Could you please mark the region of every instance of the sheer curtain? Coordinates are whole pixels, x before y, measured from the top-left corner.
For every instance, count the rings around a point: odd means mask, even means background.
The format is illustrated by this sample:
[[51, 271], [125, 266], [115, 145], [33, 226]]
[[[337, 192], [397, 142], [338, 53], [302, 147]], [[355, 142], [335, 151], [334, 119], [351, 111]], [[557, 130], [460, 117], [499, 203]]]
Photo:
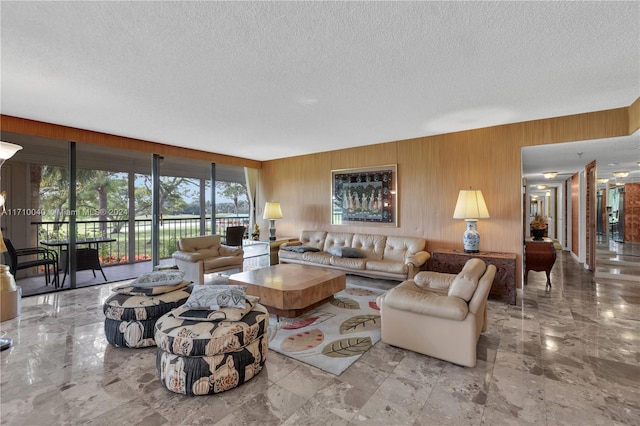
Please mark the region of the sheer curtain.
[[249, 208], [250, 213], [249, 216], [249, 236], [253, 232], [256, 221], [256, 199], [257, 189], [258, 173], [258, 169], [249, 168], [245, 167], [245, 178], [250, 205]]

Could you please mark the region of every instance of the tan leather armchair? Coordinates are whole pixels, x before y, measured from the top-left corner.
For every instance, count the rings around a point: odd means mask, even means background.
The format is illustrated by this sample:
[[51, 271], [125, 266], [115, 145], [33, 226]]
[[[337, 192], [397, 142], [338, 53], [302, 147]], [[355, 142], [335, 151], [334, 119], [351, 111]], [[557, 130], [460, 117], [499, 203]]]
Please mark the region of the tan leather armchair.
[[458, 275], [424, 271], [419, 273], [411, 280], [407, 280], [377, 298], [377, 302], [381, 312], [381, 340], [391, 345], [410, 350], [464, 366], [472, 367], [476, 366], [476, 347], [481, 332], [486, 331], [487, 321], [487, 298], [496, 273], [496, 267], [492, 265], [486, 266], [482, 260], [475, 258], [469, 259]]
[[242, 248], [226, 246], [221, 244], [219, 235], [208, 235], [204, 236], [183, 238], [178, 241], [178, 249], [172, 255], [179, 269], [185, 272], [184, 280], [192, 280], [195, 284], [204, 284], [204, 274], [234, 269], [240, 269], [242, 272], [243, 264], [243, 256], [244, 252]]

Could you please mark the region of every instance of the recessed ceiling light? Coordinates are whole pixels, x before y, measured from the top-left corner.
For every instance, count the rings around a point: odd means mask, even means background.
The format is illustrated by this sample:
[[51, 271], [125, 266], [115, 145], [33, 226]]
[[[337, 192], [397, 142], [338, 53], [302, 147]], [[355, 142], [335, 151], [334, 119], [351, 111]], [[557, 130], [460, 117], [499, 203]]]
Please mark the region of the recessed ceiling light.
[[547, 188], [547, 185], [537, 185], [537, 189], [542, 190], [543, 190]]
[[629, 171], [615, 171], [617, 172], [613, 172], [613, 174], [617, 179], [622, 178], [624, 178], [628, 176], [629, 175]]
[[558, 174], [558, 172], [553, 171], [549, 171], [547, 172], [543, 172], [543, 176], [547, 179], [551, 179], [555, 178]]
[[603, 183], [601, 184], [608, 183], [609, 179], [607, 178], [599, 178], [597, 179], [598, 183]]

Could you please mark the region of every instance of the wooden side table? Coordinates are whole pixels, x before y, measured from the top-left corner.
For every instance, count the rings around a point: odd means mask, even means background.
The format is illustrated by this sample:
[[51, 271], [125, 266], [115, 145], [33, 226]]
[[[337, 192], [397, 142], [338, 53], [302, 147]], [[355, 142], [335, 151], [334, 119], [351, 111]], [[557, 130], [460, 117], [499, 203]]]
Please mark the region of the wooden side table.
[[430, 271], [455, 274], [459, 273], [467, 261], [471, 258], [480, 258], [488, 264], [496, 265], [497, 271], [490, 292], [491, 296], [499, 296], [510, 304], [516, 305], [516, 254], [509, 253], [491, 252], [467, 253], [462, 250], [448, 249], [437, 249], [432, 251], [432, 256], [430, 262]]
[[545, 271], [547, 279], [546, 287], [551, 287], [550, 273], [556, 259], [556, 250], [552, 242], [542, 241], [525, 241], [525, 261], [524, 284], [527, 285], [528, 271]]
[[277, 237], [277, 239], [272, 241], [267, 239], [262, 240], [264, 241], [268, 241], [270, 248], [270, 265], [275, 265], [279, 264], [279, 257], [278, 253], [281, 245], [287, 242], [297, 241], [299, 239], [295, 237]]

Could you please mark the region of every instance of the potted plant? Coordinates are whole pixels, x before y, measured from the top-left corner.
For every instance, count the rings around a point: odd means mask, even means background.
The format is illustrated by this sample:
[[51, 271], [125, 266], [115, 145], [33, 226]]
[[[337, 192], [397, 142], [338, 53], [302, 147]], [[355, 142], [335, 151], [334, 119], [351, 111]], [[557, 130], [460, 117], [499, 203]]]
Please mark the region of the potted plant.
[[545, 218], [541, 214], [537, 214], [531, 222], [530, 226], [531, 228], [531, 232], [533, 236], [533, 240], [537, 240], [538, 241], [543, 240], [544, 235], [547, 229], [547, 223]]

